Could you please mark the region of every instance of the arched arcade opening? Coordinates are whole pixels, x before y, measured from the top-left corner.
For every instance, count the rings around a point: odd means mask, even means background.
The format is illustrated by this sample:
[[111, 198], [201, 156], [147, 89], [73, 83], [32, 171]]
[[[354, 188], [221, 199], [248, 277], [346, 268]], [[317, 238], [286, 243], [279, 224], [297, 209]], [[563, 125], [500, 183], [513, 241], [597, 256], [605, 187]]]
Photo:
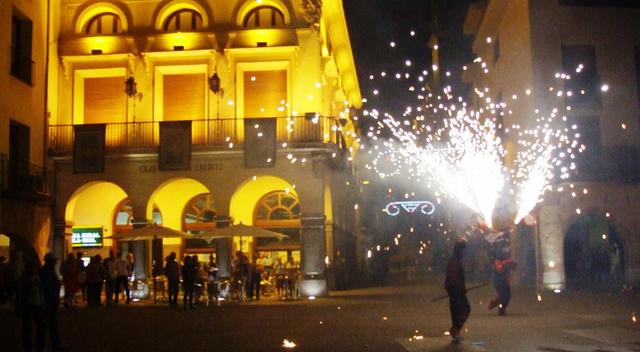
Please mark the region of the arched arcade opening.
[[564, 256], [564, 265], [567, 288], [574, 288], [604, 289], [611, 290], [619, 288], [622, 284], [625, 276], [625, 248], [624, 243], [615, 225], [605, 216], [593, 212], [584, 215], [571, 225], [565, 235], [563, 252]]

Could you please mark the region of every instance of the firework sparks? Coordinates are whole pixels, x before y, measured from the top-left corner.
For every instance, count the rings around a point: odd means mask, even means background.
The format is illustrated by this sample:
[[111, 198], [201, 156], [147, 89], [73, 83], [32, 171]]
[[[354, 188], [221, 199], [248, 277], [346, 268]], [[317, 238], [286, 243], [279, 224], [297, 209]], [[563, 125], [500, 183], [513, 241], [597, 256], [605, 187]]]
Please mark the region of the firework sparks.
[[[455, 199], [476, 213], [480, 214], [488, 226], [492, 227], [492, 218], [497, 203], [506, 190], [512, 194], [513, 221], [518, 224], [543, 198], [543, 194], [552, 189], [550, 185], [554, 177], [568, 178], [570, 171], [575, 169], [574, 150], [582, 151], [584, 146], [578, 144], [579, 133], [575, 133], [576, 126], [566, 127], [566, 118], [558, 112], [569, 110], [570, 106], [564, 109], [552, 108], [546, 118], [539, 109], [535, 109], [536, 123], [533, 128], [522, 130], [519, 125], [503, 126], [502, 119], [505, 113], [513, 114], [505, 102], [494, 102], [489, 96], [489, 88], [475, 89], [476, 98], [484, 104], [476, 110], [468, 110], [468, 104], [460, 97], [454, 97], [451, 86], [445, 86], [440, 94], [426, 93], [424, 87], [417, 96], [418, 106], [405, 108], [401, 119], [375, 109], [365, 110], [364, 115], [376, 120], [377, 124], [369, 129], [368, 135], [372, 141], [379, 141], [368, 152], [373, 158], [366, 166], [383, 178], [403, 176], [419, 183], [441, 195]], [[511, 164], [505, 161], [507, 155], [501, 136], [510, 131], [510, 139], [517, 147], [515, 158]], [[558, 99], [563, 99], [564, 91], [555, 87], [549, 87]], [[482, 58], [476, 58], [474, 65], [484, 65]], [[384, 140], [384, 130], [389, 131], [392, 137]], [[522, 96], [531, 97], [531, 91], [527, 88]], [[567, 75], [558, 74], [557, 78], [564, 80], [569, 79]], [[565, 165], [565, 158], [571, 158], [570, 165]], [[518, 94], [512, 94], [512, 100], [518, 100]], [[409, 92], [417, 90], [411, 85]], [[429, 73], [425, 70], [421, 78]]]

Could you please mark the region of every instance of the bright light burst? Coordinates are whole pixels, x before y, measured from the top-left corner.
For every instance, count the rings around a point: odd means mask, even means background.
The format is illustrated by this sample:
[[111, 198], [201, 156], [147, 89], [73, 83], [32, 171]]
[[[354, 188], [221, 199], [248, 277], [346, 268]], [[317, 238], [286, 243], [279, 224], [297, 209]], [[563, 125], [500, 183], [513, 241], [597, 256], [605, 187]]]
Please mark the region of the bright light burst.
[[[455, 199], [480, 215], [491, 228], [495, 207], [505, 194], [509, 196], [511, 215], [514, 223], [519, 223], [543, 198], [545, 192], [552, 189], [551, 182], [555, 176], [565, 179], [569, 177], [569, 172], [576, 168], [574, 150], [582, 151], [585, 147], [578, 144], [579, 134], [575, 130], [577, 126], [567, 127], [567, 118], [560, 112], [571, 110], [565, 103], [563, 89], [555, 87], [550, 88], [562, 109], [551, 107], [543, 112], [537, 109], [529, 115], [535, 117], [535, 123], [526, 122], [534, 126], [523, 130], [520, 125], [503, 126], [503, 118], [514, 114], [507, 103], [491, 101], [489, 88], [475, 89], [475, 97], [480, 103], [476, 109], [470, 109], [462, 97], [455, 97], [450, 86], [446, 86], [439, 92], [430, 93], [424, 89], [418, 90], [417, 105], [406, 107], [401, 119], [374, 109], [365, 110], [363, 114], [376, 120], [377, 125], [370, 128], [367, 134], [375, 144], [370, 148], [371, 161], [365, 166], [375, 171], [381, 178], [406, 177], [434, 191], [437, 196], [443, 195]], [[513, 158], [509, 158], [503, 138], [507, 133], [512, 145]], [[531, 89], [526, 89], [520, 94], [511, 94], [511, 100], [517, 100], [519, 95], [531, 99]], [[473, 65], [485, 66], [481, 58], [475, 58]], [[567, 74], [555, 77], [563, 80], [569, 79]], [[391, 132], [391, 138], [385, 138], [384, 130]], [[532, 120], [526, 116], [514, 120]], [[417, 91], [412, 85], [408, 91]], [[570, 159], [569, 165], [565, 165], [565, 159]], [[429, 74], [425, 69], [423, 75]]]

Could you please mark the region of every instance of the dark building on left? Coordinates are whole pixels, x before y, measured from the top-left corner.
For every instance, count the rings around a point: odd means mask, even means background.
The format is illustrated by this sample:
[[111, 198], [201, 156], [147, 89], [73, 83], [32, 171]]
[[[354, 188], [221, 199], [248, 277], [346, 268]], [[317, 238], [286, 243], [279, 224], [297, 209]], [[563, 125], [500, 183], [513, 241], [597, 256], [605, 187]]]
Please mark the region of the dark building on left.
[[54, 174], [46, 168], [46, 146], [45, 133], [47, 120], [45, 107], [46, 103], [47, 32], [47, 1], [8, 0], [0, 2], [0, 97], [0, 256], [8, 257], [10, 250], [19, 249], [27, 256], [43, 256], [50, 246], [52, 203], [52, 193]]

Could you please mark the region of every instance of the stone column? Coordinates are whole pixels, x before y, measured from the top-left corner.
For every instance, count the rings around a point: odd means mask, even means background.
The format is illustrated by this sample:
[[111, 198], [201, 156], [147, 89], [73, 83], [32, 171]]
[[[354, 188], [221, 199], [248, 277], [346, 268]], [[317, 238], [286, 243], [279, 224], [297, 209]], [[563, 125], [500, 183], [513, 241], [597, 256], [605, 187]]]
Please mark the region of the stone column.
[[[147, 251], [147, 240], [140, 240], [136, 241], [131, 241], [130, 248], [134, 256], [134, 272], [136, 280], [145, 280], [147, 277], [150, 269], [149, 262], [148, 264], [149, 259]], [[142, 227], [147, 226], [147, 219], [143, 217], [143, 218], [133, 218], [133, 227], [134, 229]]]
[[564, 236], [562, 232], [562, 226], [559, 207], [555, 205], [541, 205], [539, 211], [539, 220], [538, 237], [540, 253], [539, 252], [540, 267], [542, 271], [542, 283], [544, 288], [554, 290], [558, 289], [560, 290], [565, 289], [565, 278], [563, 254]]
[[301, 232], [301, 268], [303, 277], [300, 286], [300, 292], [302, 296], [323, 296], [327, 294], [327, 286], [325, 274], [325, 270], [326, 266], [325, 262], [326, 252], [325, 246], [324, 215], [320, 213], [319, 214], [307, 213], [302, 215], [301, 220], [302, 225]]
[[[231, 264], [232, 238], [221, 238], [215, 239], [216, 255], [216, 260], [218, 268], [218, 278], [227, 278], [231, 277]], [[230, 217], [226, 216], [217, 216], [215, 222], [216, 220], [216, 227], [221, 228], [228, 227], [231, 223]]]
[[65, 219], [59, 219], [54, 222], [53, 231], [50, 247], [52, 251], [58, 259], [64, 260], [66, 257], [65, 248], [66, 250], [65, 235], [71, 236], [72, 230], [72, 226], [66, 223]]

